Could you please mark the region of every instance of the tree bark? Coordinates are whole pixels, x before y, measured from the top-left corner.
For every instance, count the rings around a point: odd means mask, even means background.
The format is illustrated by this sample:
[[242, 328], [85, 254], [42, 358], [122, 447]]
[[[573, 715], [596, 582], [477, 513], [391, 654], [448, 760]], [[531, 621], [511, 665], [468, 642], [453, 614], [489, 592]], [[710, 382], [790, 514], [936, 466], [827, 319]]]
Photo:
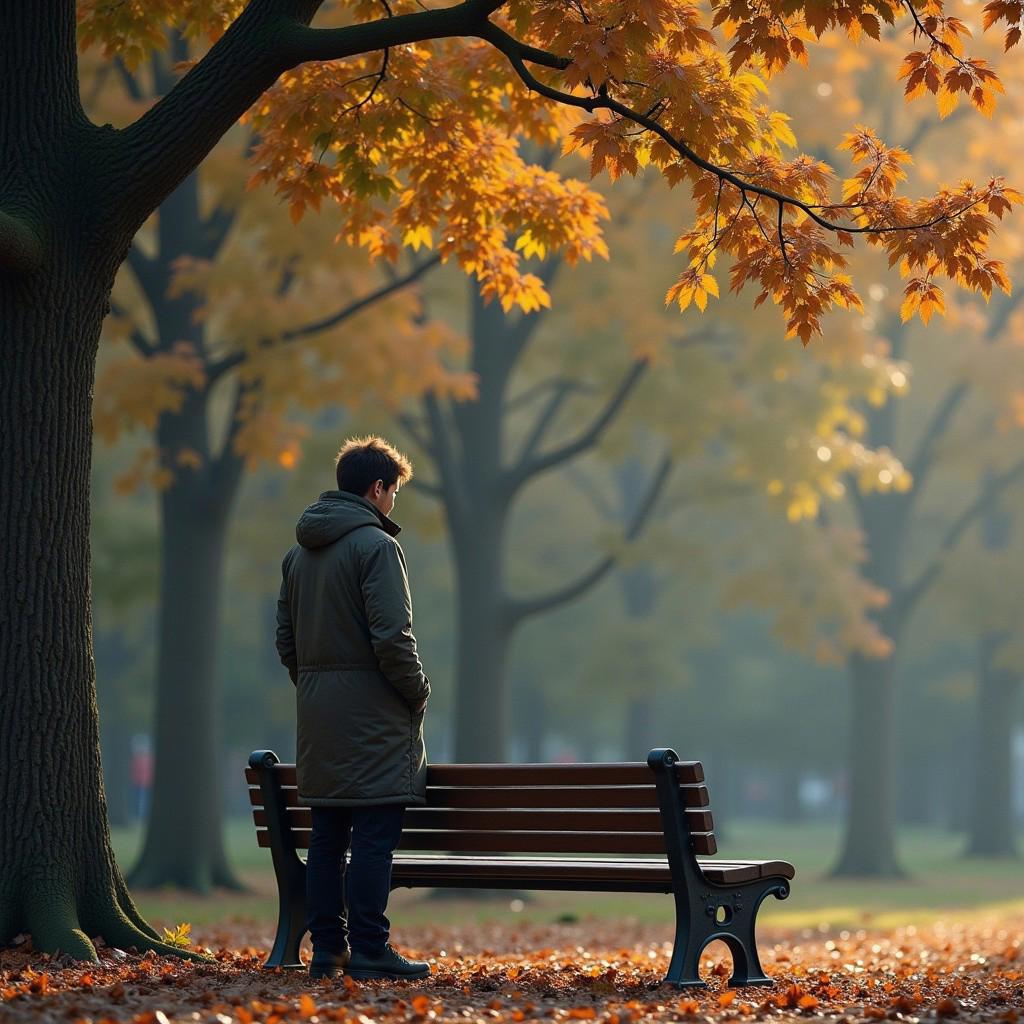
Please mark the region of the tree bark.
[[902, 877], [904, 873], [897, 858], [895, 837], [896, 775], [896, 744], [894, 664], [892, 658], [872, 660], [855, 654], [849, 659], [851, 690], [851, 718], [849, 740], [848, 804], [842, 852], [832, 873], [834, 877]]
[[48, 269], [26, 277], [0, 274], [0, 347], [4, 360], [0, 383], [0, 525], [5, 541], [0, 550], [0, 786], [4, 825], [0, 832], [0, 946], [20, 931], [30, 931], [36, 949], [96, 959], [90, 938], [99, 935], [116, 946], [162, 946], [138, 914], [121, 877], [111, 849], [101, 770], [97, 705], [91, 636], [89, 524], [90, 520], [91, 402], [97, 344], [114, 269], [86, 259], [73, 238], [50, 245]]
[[965, 854], [970, 857], [992, 858], [1017, 856], [1012, 787], [1013, 779], [1012, 743], [1020, 678], [1014, 673], [998, 667], [994, 663], [999, 644], [995, 637], [983, 637], [979, 644], [978, 694], [975, 733], [974, 771], [968, 804], [969, 822], [968, 842]]

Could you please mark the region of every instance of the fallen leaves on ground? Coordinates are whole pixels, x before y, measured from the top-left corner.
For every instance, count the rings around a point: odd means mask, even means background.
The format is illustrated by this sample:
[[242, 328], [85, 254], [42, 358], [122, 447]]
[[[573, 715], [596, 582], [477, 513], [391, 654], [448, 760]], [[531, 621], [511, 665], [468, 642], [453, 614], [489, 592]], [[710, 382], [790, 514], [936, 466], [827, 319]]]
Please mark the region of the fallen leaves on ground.
[[329, 1024], [419, 1024], [448, 1022], [596, 1021], [600, 1024], [667, 1024], [671, 1022], [794, 1021], [865, 1022], [878, 1021], [1024, 1024], [1024, 939], [1016, 922], [962, 924], [893, 931], [766, 933], [761, 943], [762, 962], [775, 983], [770, 987], [728, 988], [731, 963], [723, 946], [710, 946], [701, 965], [707, 988], [677, 990], [661, 985], [671, 951], [670, 942], [651, 941], [651, 929], [632, 921], [584, 921], [571, 925], [509, 927], [490, 925], [406, 930], [402, 950], [432, 961], [433, 975], [426, 983], [355, 982], [346, 978], [312, 982], [303, 971], [262, 970], [268, 936], [260, 934], [256, 945], [243, 944], [252, 937], [240, 924], [202, 931], [195, 938], [209, 950], [219, 945], [207, 964], [99, 947], [99, 964], [74, 964], [31, 952], [27, 944], [0, 951], [0, 1021], [59, 1022], [70, 1024]]

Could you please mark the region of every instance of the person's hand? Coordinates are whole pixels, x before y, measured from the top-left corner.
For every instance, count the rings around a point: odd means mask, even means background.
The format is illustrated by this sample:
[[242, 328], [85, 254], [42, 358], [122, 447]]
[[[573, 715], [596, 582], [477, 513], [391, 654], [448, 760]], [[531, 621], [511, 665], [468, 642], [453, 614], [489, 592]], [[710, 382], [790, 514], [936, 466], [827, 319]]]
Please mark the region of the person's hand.
[[413, 707], [413, 713], [418, 715], [425, 713], [426, 708], [429, 699], [425, 698]]

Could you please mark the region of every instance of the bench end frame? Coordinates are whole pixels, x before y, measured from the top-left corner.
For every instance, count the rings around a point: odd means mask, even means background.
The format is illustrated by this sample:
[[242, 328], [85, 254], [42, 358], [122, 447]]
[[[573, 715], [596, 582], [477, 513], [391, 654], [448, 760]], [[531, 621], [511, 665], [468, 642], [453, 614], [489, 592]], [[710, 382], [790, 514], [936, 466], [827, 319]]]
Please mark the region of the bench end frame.
[[274, 751], [258, 750], [250, 754], [248, 765], [257, 772], [268, 825], [267, 830], [274, 869], [277, 879], [279, 898], [279, 915], [277, 932], [272, 950], [264, 966], [266, 968], [305, 969], [299, 954], [300, 944], [307, 930], [305, 884], [306, 868], [295, 847], [286, 804], [279, 777], [273, 768], [281, 762]]
[[729, 986], [770, 985], [774, 982], [763, 972], [757, 952], [755, 932], [756, 915], [763, 900], [771, 895], [784, 900], [790, 893], [788, 880], [782, 877], [764, 878], [727, 887], [706, 879], [693, 850], [689, 825], [680, 796], [677, 770], [678, 756], [671, 748], [654, 748], [650, 752], [646, 761], [654, 773], [663, 825], [676, 909], [676, 930], [672, 957], [664, 982], [679, 987], [707, 987], [698, 974], [701, 953], [713, 941], [722, 940], [729, 949], [734, 963]]

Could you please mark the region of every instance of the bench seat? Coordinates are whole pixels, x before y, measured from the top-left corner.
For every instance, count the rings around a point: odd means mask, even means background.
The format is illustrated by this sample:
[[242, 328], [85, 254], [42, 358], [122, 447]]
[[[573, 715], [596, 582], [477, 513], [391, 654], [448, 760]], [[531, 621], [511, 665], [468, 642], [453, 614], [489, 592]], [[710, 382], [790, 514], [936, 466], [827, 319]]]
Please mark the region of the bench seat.
[[[602, 858], [517, 858], [446, 855], [412, 855], [398, 854], [395, 858], [391, 883], [396, 887], [479, 887], [598, 891], [615, 891], [669, 893], [673, 891], [671, 870], [667, 860], [650, 860]], [[795, 873], [793, 865], [782, 861], [728, 861], [715, 859], [698, 861], [706, 879], [726, 886], [774, 876], [792, 879]]]

